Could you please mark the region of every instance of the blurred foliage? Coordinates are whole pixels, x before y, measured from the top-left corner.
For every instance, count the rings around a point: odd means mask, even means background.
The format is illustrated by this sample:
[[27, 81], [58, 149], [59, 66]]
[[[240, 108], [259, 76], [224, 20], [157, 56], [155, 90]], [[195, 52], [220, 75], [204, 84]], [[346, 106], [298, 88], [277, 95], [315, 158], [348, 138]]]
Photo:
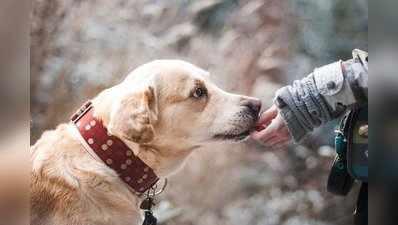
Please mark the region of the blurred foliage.
[[[266, 107], [271, 104], [274, 92], [282, 85], [306, 75], [316, 67], [336, 60], [349, 58], [352, 48], [367, 49], [368, 16], [367, 0], [342, 1], [314, 0], [207, 0], [200, 1], [188, 0], [113, 0], [82, 1], [78, 0], [35, 0], [33, 5], [31, 37], [31, 83], [32, 143], [46, 130], [68, 120], [69, 115], [86, 100], [94, 96], [101, 90], [117, 83], [130, 71], [139, 65], [157, 58], [179, 58], [193, 63], [210, 71], [215, 82], [225, 90], [261, 97]], [[162, 224], [197, 225], [263, 225], [350, 224], [354, 201], [355, 191], [347, 198], [336, 197], [325, 192], [326, 180], [334, 150], [324, 145], [332, 135], [327, 129], [313, 138], [306, 146], [292, 146], [288, 150], [275, 152], [249, 141], [238, 145], [224, 145], [201, 149], [190, 157], [190, 162], [182, 171], [173, 177], [158, 209]]]

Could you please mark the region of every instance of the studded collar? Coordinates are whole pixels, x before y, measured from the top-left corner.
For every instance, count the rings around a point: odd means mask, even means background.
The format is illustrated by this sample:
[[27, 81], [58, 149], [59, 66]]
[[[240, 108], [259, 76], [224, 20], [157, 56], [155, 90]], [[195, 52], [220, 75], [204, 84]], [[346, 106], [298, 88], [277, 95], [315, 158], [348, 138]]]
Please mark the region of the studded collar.
[[102, 121], [94, 117], [94, 109], [91, 102], [86, 102], [71, 118], [71, 120], [78, 130], [82, 138], [82, 143], [86, 149], [93, 153], [109, 167], [114, 170], [125, 183], [131, 187], [136, 194], [140, 195], [152, 188], [157, 183], [159, 179], [152, 169], [148, 165], [135, 155], [133, 151], [121, 140], [119, 138], [108, 133], [106, 128], [103, 124]]

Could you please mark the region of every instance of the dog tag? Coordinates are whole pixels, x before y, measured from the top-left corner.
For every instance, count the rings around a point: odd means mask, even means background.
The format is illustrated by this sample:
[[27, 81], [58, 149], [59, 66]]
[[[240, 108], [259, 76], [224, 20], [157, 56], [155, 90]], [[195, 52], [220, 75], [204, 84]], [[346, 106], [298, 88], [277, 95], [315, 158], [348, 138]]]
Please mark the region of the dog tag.
[[156, 205], [154, 203], [154, 199], [150, 197], [147, 198], [141, 203], [140, 208], [143, 210], [151, 210], [152, 206]]
[[153, 216], [153, 215], [152, 211], [145, 211], [145, 218], [143, 224], [144, 225], [157, 225], [157, 218]]

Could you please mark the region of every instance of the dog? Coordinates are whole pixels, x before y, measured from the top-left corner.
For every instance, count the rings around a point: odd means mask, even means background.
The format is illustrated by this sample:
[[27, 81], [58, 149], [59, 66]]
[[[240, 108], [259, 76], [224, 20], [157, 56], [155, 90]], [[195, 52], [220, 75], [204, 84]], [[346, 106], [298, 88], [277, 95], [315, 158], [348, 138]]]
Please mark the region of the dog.
[[[142, 213], [139, 207], [143, 197], [108, 164], [108, 160], [99, 157], [90, 146], [94, 141], [82, 138], [91, 127], [101, 126], [113, 139], [98, 147], [98, 151], [105, 150], [109, 155], [116, 154], [119, 148], [107, 149], [115, 141], [121, 141], [120, 145], [133, 151], [130, 155], [143, 165], [145, 171], [152, 175], [151, 186], [159, 179], [168, 177], [179, 170], [193, 151], [213, 143], [228, 141], [238, 142], [244, 140], [254, 130], [261, 107], [261, 101], [255, 98], [225, 92], [212, 83], [208, 72], [189, 63], [178, 60], [157, 60], [141, 66], [132, 71], [121, 83], [103, 91], [90, 101], [89, 105], [78, 114], [76, 118], [90, 111], [93, 120], [87, 123], [83, 128], [79, 130], [79, 122], [61, 124], [54, 130], [44, 132], [41, 137], [30, 149], [32, 165], [31, 184], [31, 225], [134, 225], [142, 223]], [[127, 158], [126, 163], [130, 162], [128, 167], [135, 167], [134, 162]], [[140, 182], [129, 177], [129, 182]], [[147, 173], [142, 178], [148, 178]]]

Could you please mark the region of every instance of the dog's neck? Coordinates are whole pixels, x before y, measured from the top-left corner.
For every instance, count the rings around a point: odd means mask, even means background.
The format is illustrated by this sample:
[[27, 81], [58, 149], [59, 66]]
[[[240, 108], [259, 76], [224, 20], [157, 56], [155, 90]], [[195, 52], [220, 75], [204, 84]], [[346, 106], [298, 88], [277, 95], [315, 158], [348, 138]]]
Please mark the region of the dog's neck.
[[[187, 149], [189, 150], [183, 149], [180, 150], [166, 146], [157, 145], [153, 143], [137, 145], [136, 143], [132, 143], [127, 140], [124, 140], [128, 146], [137, 150], [136, 155], [138, 157], [154, 170], [157, 175], [161, 178], [165, 178], [169, 176], [179, 170], [183, 165], [185, 160], [193, 150]], [[174, 153], [178, 151], [178, 154]]]

